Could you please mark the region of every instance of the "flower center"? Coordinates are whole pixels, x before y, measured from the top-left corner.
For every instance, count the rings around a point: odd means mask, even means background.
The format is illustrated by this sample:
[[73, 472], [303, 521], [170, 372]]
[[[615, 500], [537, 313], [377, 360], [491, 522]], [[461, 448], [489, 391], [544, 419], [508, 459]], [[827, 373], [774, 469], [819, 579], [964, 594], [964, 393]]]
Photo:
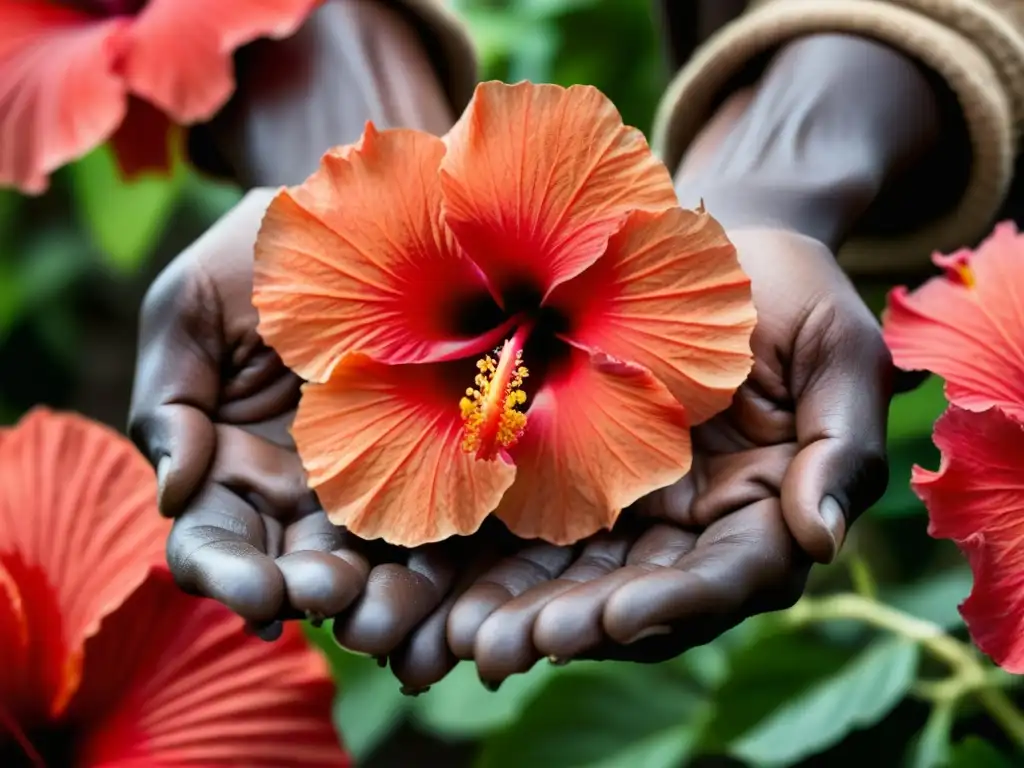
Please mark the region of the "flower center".
[[519, 410], [525, 404], [527, 397], [522, 388], [523, 381], [530, 373], [522, 364], [523, 347], [531, 329], [527, 323], [518, 328], [512, 339], [507, 341], [491, 355], [487, 355], [477, 363], [478, 373], [475, 378], [475, 388], [469, 388], [460, 402], [463, 424], [463, 436], [462, 449], [480, 460], [493, 460], [498, 454], [499, 450], [509, 448], [521, 438], [527, 426], [527, 415]]

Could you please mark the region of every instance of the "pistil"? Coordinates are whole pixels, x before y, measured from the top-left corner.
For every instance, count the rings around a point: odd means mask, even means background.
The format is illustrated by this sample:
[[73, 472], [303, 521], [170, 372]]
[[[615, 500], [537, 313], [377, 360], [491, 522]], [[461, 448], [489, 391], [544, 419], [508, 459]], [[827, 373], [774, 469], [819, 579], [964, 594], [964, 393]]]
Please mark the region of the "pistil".
[[480, 460], [492, 460], [498, 456], [500, 451], [511, 447], [522, 437], [527, 425], [527, 415], [520, 410], [528, 399], [522, 388], [523, 381], [530, 374], [523, 364], [523, 348], [532, 328], [531, 322], [519, 326], [515, 334], [491, 355], [487, 355], [477, 363], [478, 373], [475, 378], [475, 387], [469, 388], [459, 404], [464, 422], [462, 449]]

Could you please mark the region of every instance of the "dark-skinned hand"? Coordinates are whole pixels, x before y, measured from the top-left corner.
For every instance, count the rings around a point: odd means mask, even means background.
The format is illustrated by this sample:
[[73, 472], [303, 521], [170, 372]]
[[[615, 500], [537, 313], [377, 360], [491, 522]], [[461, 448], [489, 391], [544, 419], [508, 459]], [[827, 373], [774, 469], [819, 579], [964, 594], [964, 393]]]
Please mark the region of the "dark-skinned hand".
[[727, 411], [694, 431], [695, 457], [693, 472], [678, 484], [646, 498], [625, 513], [616, 528], [572, 548], [525, 542], [495, 563], [493, 552], [479, 552], [459, 569], [455, 590], [391, 655], [392, 669], [410, 690], [421, 689], [444, 676], [458, 658], [475, 660], [482, 680], [493, 685], [547, 657], [561, 661], [583, 658], [659, 661], [706, 642], [752, 615], [789, 606], [801, 595], [812, 560], [830, 562], [842, 542], [849, 524], [884, 491], [887, 479], [884, 451], [891, 363], [875, 321], [823, 244], [790, 231], [749, 229], [730, 232], [752, 281], [759, 321], [752, 340], [755, 368]]

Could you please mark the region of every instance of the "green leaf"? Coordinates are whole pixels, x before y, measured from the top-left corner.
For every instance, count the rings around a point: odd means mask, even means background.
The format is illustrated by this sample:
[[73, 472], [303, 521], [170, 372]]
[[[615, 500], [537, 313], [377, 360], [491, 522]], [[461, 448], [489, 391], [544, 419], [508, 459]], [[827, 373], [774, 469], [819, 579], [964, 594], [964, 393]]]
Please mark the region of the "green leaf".
[[1012, 768], [1015, 764], [995, 747], [980, 738], [974, 737], [969, 737], [955, 746], [950, 768]]
[[940, 454], [929, 436], [914, 438], [906, 438], [890, 442], [888, 447], [890, 475], [889, 484], [883, 497], [872, 507], [871, 515], [891, 518], [925, 514], [925, 507], [910, 486], [912, 467], [916, 465], [933, 468], [938, 468]]
[[0, 263], [0, 339], [23, 317], [42, 308], [47, 303], [63, 299], [66, 293], [87, 270], [90, 264], [90, 252], [71, 228], [47, 228], [39, 231], [29, 238], [19, 253], [18, 261]]
[[403, 720], [413, 700], [401, 694], [399, 684], [390, 671], [379, 667], [374, 659], [347, 652], [334, 642], [329, 623], [317, 630], [306, 624], [307, 636], [327, 657], [338, 687], [338, 694], [334, 706], [334, 721], [348, 751], [360, 762], [369, 757]]
[[557, 766], [561, 768], [675, 768], [683, 763], [695, 745], [695, 736], [706, 720], [706, 702], [687, 682], [659, 667], [607, 663], [555, 676], [512, 726], [486, 740], [476, 768], [521, 768], [525, 766]]
[[18, 212], [24, 199], [15, 191], [8, 189], [0, 189], [0, 257], [10, 249], [12, 240], [18, 221]]
[[142, 264], [154, 248], [171, 214], [185, 175], [183, 167], [177, 167], [171, 175], [166, 177], [149, 174], [130, 182], [122, 178], [112, 150], [104, 144], [69, 167], [72, 190], [79, 215], [97, 246], [111, 266], [122, 272], [131, 272]]
[[717, 752], [727, 751], [730, 745], [773, 714], [781, 703], [803, 696], [821, 681], [829, 679], [841, 670], [851, 657], [850, 651], [812, 634], [781, 631], [776, 621], [775, 626], [765, 624], [765, 631], [758, 636], [748, 636], [743, 644], [733, 647], [728, 661], [729, 669], [727, 677], [714, 696], [715, 716], [707, 728], [702, 741], [703, 750]]
[[890, 407], [888, 435], [890, 441], [896, 441], [926, 437], [930, 436], [935, 421], [948, 406], [944, 394], [944, 382], [940, 377], [932, 375], [915, 390], [895, 396]]
[[951, 568], [923, 579], [913, 584], [901, 587], [885, 594], [885, 602], [898, 609], [920, 618], [934, 623], [947, 630], [956, 628], [964, 624], [957, 607], [966, 599], [971, 590], [973, 582], [973, 576], [969, 568], [965, 566]]
[[911, 744], [905, 763], [905, 768], [946, 768], [951, 757], [951, 731], [955, 714], [955, 704], [951, 701], [942, 701], [934, 706], [924, 728]]
[[478, 738], [505, 727], [519, 718], [530, 701], [561, 669], [545, 663], [536, 665], [529, 673], [509, 677], [497, 692], [490, 692], [481, 683], [474, 664], [466, 662], [459, 664], [445, 679], [431, 688], [430, 692], [417, 698], [413, 708], [413, 715], [421, 728], [445, 738]]
[[731, 755], [758, 766], [787, 766], [826, 749], [839, 741], [854, 729], [872, 725], [884, 716], [904, 698], [915, 679], [919, 652], [917, 645], [901, 640], [887, 640], [878, 642], [851, 662], [837, 675], [820, 683], [804, 694], [781, 705], [774, 713], [731, 746]]

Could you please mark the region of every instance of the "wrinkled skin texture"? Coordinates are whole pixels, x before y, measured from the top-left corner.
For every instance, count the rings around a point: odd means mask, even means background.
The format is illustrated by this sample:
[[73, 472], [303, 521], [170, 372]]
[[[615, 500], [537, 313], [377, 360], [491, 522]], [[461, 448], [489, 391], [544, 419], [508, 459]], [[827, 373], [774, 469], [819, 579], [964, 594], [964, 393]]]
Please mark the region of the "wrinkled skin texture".
[[[443, 677], [458, 658], [474, 658], [483, 679], [493, 684], [547, 656], [660, 660], [702, 643], [753, 614], [790, 605], [800, 595], [811, 562], [832, 560], [851, 521], [883, 492], [886, 478], [883, 449], [891, 367], [876, 324], [833, 259], [832, 251], [877, 192], [889, 169], [907, 161], [897, 148], [877, 146], [878, 153], [837, 151], [811, 127], [844, 125], [844, 141], [855, 130], [832, 114], [799, 113], [807, 146], [781, 161], [763, 148], [773, 143], [742, 122], [751, 94], [727, 104], [688, 157], [677, 184], [683, 203], [692, 205], [695, 189], [728, 229], [752, 278], [760, 320], [753, 341], [757, 364], [730, 409], [695, 431], [695, 469], [682, 484], [643, 500], [615, 529], [569, 548], [513, 540], [488, 526], [474, 537], [408, 551], [365, 544], [330, 526], [309, 494], [285, 433], [298, 396], [297, 382], [258, 340], [251, 305], [251, 247], [268, 191], [256, 191], [159, 277], [144, 306], [139, 361], [132, 413], [132, 435], [154, 463], [172, 457], [161, 469], [161, 510], [177, 519], [167, 547], [170, 564], [181, 586], [220, 600], [272, 635], [275, 618], [336, 615], [337, 638], [350, 649], [390, 658], [393, 672], [413, 692]], [[710, 184], [699, 176], [731, 135], [729, 175], [739, 187]], [[928, 90], [909, 63], [887, 53], [879, 66], [894, 67], [901, 77], [854, 79]], [[813, 77], [825, 70], [821, 57], [844, 70], [834, 39], [803, 72]], [[755, 98], [772, 99], [772, 87], [793, 90], [793, 71], [765, 79]], [[927, 142], [909, 131], [870, 134], [920, 148]], [[908, 102], [907, 94], [874, 87], [865, 97]], [[839, 117], [875, 119], [885, 111], [861, 105]], [[799, 176], [783, 172], [792, 163], [793, 173], [809, 168], [820, 170], [801, 195]], [[773, 184], [786, 180], [790, 209], [780, 208]], [[862, 58], [879, 45], [853, 40], [852, 54]], [[852, 157], [857, 161], [828, 168], [810, 161]], [[772, 206], [759, 208], [757, 190]]]

